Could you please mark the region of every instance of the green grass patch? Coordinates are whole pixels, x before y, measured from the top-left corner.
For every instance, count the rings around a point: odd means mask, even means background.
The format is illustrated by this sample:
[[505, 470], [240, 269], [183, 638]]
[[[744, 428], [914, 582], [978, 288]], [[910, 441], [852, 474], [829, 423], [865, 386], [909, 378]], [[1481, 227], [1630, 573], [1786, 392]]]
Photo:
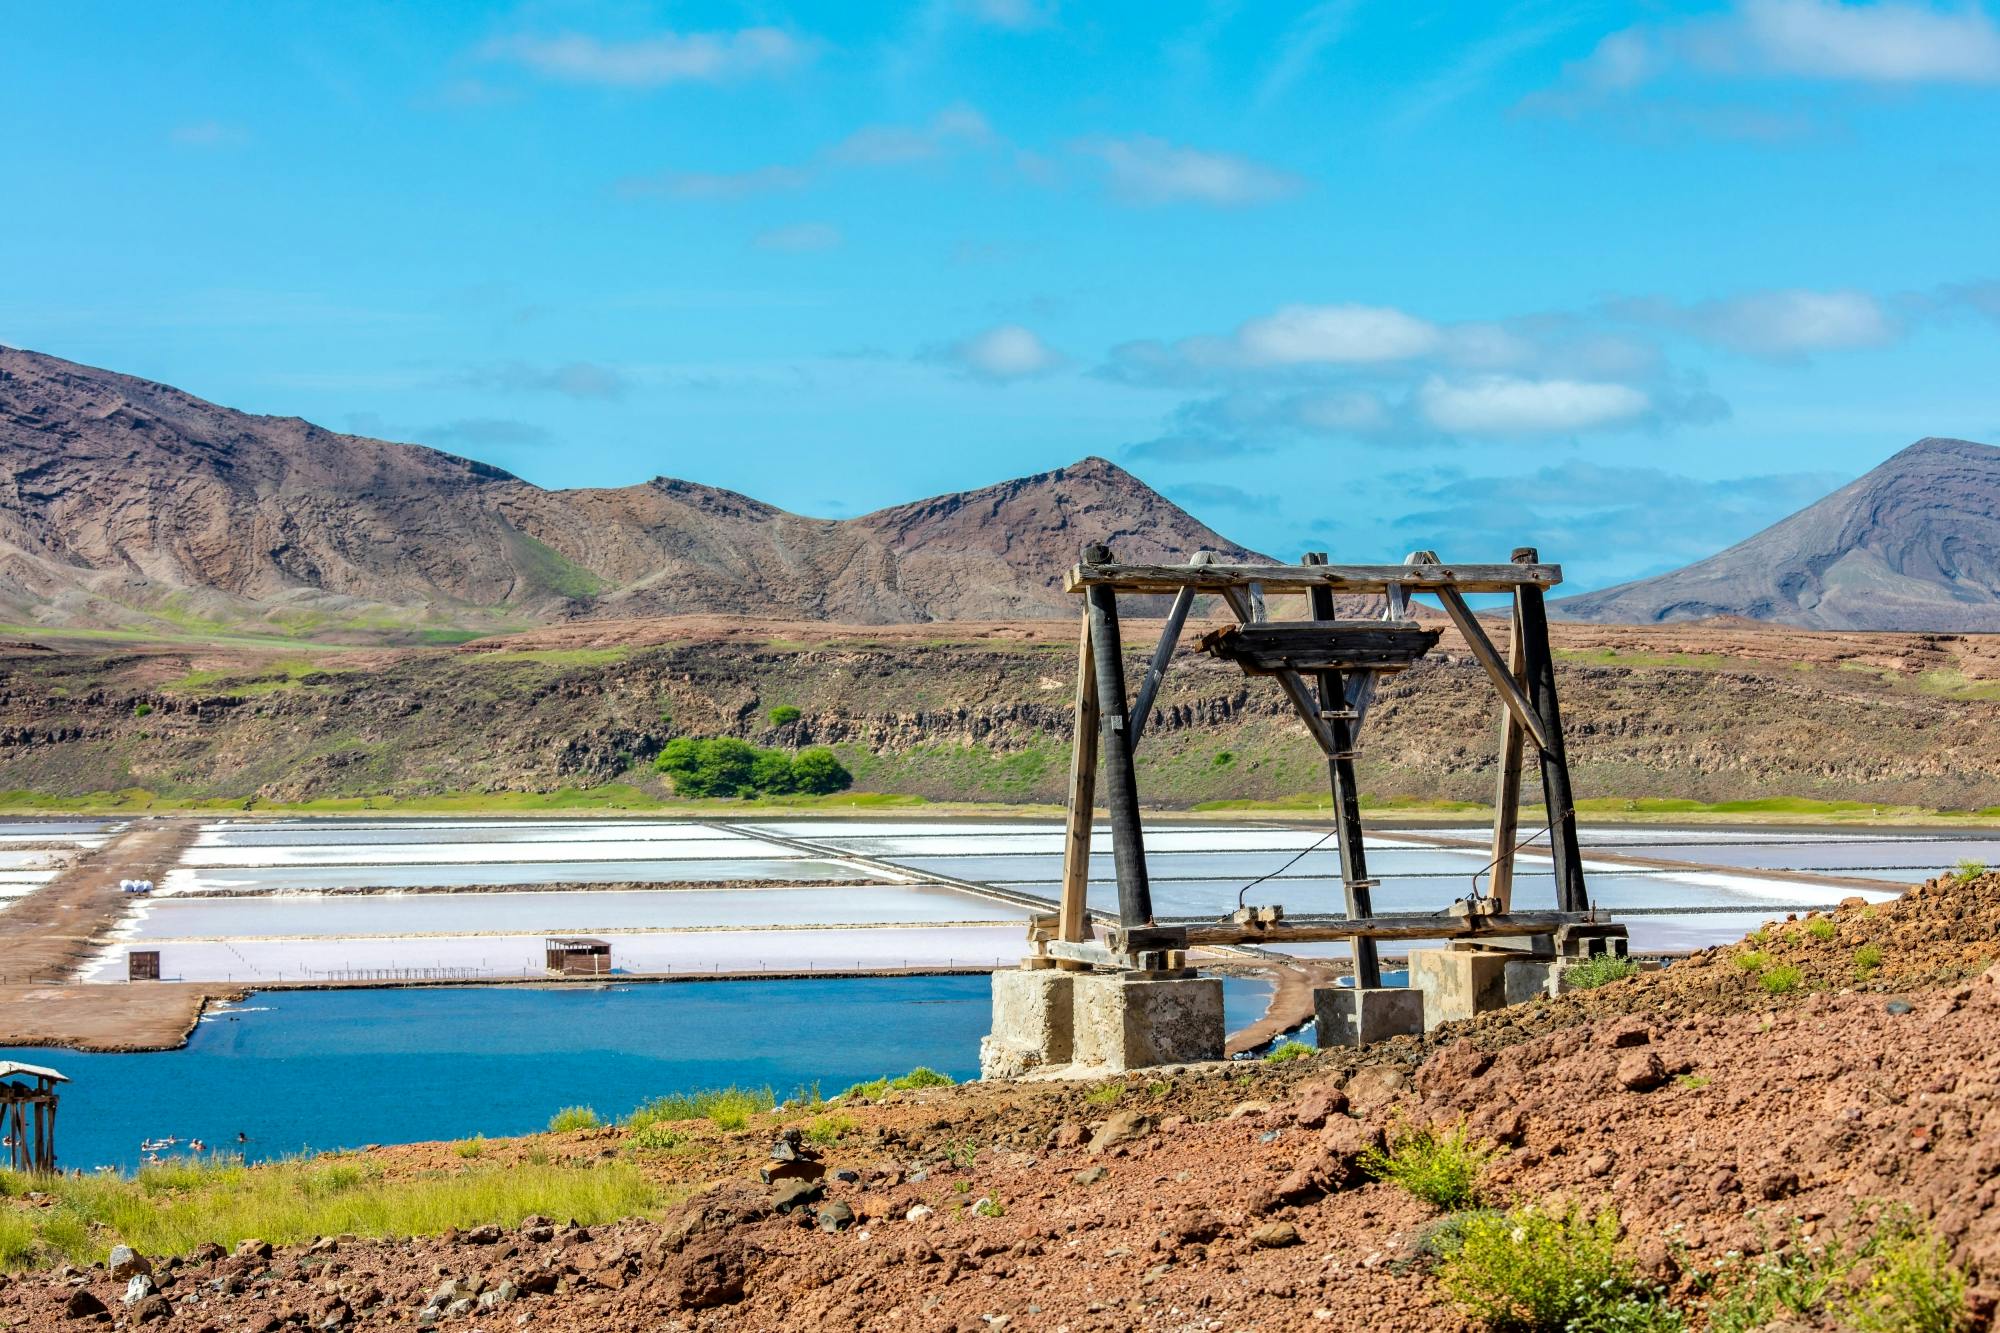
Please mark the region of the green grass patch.
[[1498, 1333], [1567, 1333], [1571, 1330], [1612, 1333], [1665, 1333], [1685, 1327], [1683, 1317], [1638, 1279], [1632, 1266], [1618, 1254], [1619, 1219], [1611, 1208], [1590, 1216], [1575, 1204], [1561, 1212], [1528, 1205], [1503, 1213], [1474, 1213], [1450, 1236], [1439, 1240], [1438, 1282], [1469, 1316]]
[[587, 1106], [572, 1106], [562, 1108], [551, 1117], [547, 1127], [548, 1131], [554, 1133], [571, 1132], [598, 1128], [602, 1123], [594, 1110]]
[[1775, 995], [1787, 994], [1799, 988], [1804, 982], [1803, 972], [1797, 966], [1781, 965], [1770, 969], [1759, 978], [1759, 983], [1766, 992]]
[[1477, 1207], [1481, 1204], [1481, 1182], [1488, 1165], [1500, 1150], [1497, 1144], [1471, 1136], [1462, 1122], [1442, 1129], [1433, 1126], [1401, 1127], [1389, 1135], [1385, 1149], [1371, 1148], [1361, 1156], [1361, 1168], [1374, 1179], [1390, 1181], [1418, 1199], [1451, 1213]]
[[35, 1190], [50, 1197], [46, 1206], [0, 1205], [0, 1262], [13, 1266], [62, 1260], [80, 1264], [102, 1261], [112, 1244], [124, 1243], [150, 1256], [185, 1255], [207, 1241], [229, 1248], [250, 1235], [281, 1245], [345, 1233], [374, 1237], [407, 1237], [487, 1224], [515, 1226], [527, 1215], [542, 1214], [593, 1224], [648, 1212], [667, 1202], [642, 1173], [611, 1162], [587, 1167], [481, 1166], [388, 1181], [358, 1160], [329, 1157], [245, 1167], [232, 1161], [150, 1167], [133, 1176], [42, 1177], [0, 1171], [0, 1193], [15, 1198]]
[[454, 1145], [454, 1151], [459, 1158], [470, 1160], [479, 1159], [484, 1153], [486, 1141], [483, 1135], [475, 1135], [469, 1138], [457, 1141]]
[[817, 1117], [805, 1128], [805, 1138], [820, 1146], [832, 1146], [857, 1129], [859, 1122], [850, 1116], [838, 1113], [829, 1113]]
[[244, 697], [265, 695], [298, 688], [309, 678], [321, 675], [339, 674], [352, 670], [346, 667], [330, 667], [308, 659], [288, 659], [262, 664], [250, 669], [217, 669], [195, 670], [160, 687], [163, 691], [175, 693], [209, 692]]
[[670, 1094], [655, 1099], [634, 1110], [623, 1122], [627, 1128], [637, 1130], [657, 1123], [677, 1123], [705, 1119], [726, 1130], [738, 1130], [746, 1127], [752, 1117], [772, 1109], [777, 1102], [771, 1087], [747, 1088], [731, 1085], [726, 1087]]
[[524, 533], [510, 532], [508, 542], [515, 566], [532, 582], [551, 593], [571, 599], [589, 598], [604, 590], [607, 585], [597, 574], [572, 561], [544, 543]]
[[676, 1152], [687, 1145], [687, 1135], [667, 1121], [656, 1121], [641, 1126], [633, 1130], [628, 1137], [629, 1146], [639, 1151]]
[[1780, 1324], [1823, 1326], [1822, 1320], [1863, 1333], [1957, 1333], [1969, 1325], [1965, 1277], [1949, 1260], [1949, 1247], [1905, 1208], [1890, 1209], [1865, 1239], [1849, 1234], [1810, 1239], [1795, 1233], [1754, 1261], [1721, 1272], [1708, 1310], [1711, 1333], [1745, 1333]]
[[903, 1075], [892, 1077], [888, 1076], [850, 1086], [841, 1096], [848, 1099], [860, 1097], [878, 1100], [892, 1090], [904, 1091], [933, 1087], [952, 1086], [956, 1082], [949, 1076], [924, 1066], [920, 1066]]
[[1838, 930], [1836, 923], [1830, 917], [1816, 916], [1808, 921], [1805, 926], [1806, 933], [1821, 942], [1830, 942], [1836, 937]]
[[1883, 965], [1884, 952], [1879, 944], [1867, 943], [1857, 948], [1853, 957], [1854, 970], [1858, 979], [1866, 980]]
[[624, 660], [632, 651], [631, 647], [621, 646], [586, 648], [534, 650], [500, 650], [466, 655], [460, 660], [479, 665], [526, 663], [567, 668], [606, 665]]
[[1569, 989], [1592, 989], [1640, 974], [1640, 966], [1636, 960], [1607, 954], [1598, 954], [1582, 962], [1566, 968], [1562, 972], [1563, 984]]
[[1761, 950], [1751, 949], [1736, 954], [1731, 958], [1732, 965], [1741, 971], [1752, 974], [1760, 973], [1771, 964], [1770, 956]]
[[1953, 877], [1961, 884], [1969, 883], [1987, 872], [1987, 867], [1985, 863], [1968, 859], [1962, 859], [1957, 864]]
[[1105, 1108], [1117, 1105], [1124, 1095], [1125, 1089], [1124, 1084], [1115, 1082], [1101, 1085], [1086, 1092], [1083, 1099], [1089, 1105]]
[[1314, 1047], [1298, 1041], [1287, 1041], [1267, 1052], [1263, 1058], [1266, 1062], [1281, 1063], [1310, 1058], [1317, 1053]]

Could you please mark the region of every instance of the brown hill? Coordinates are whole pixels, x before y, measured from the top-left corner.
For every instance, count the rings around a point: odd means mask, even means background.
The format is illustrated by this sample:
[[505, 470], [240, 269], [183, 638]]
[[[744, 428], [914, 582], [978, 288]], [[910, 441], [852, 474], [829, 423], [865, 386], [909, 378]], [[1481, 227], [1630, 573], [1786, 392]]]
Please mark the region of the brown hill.
[[1816, 629], [2000, 632], [2000, 448], [1956, 439], [1927, 438], [1905, 449], [1851, 484], [1713, 557], [1670, 573], [1559, 601], [1551, 609], [1558, 615], [1604, 623], [1637, 624], [1732, 615]]
[[867, 624], [1071, 614], [1075, 607], [1056, 582], [1085, 540], [1109, 540], [1126, 559], [1178, 559], [1205, 547], [1232, 559], [1252, 556], [1104, 459], [841, 521], [803, 517], [726, 490], [665, 478], [626, 488], [547, 491], [490, 466], [431, 449], [335, 433], [302, 420], [239, 413], [162, 385], [25, 351], [0, 348], [0, 619], [72, 627], [277, 630], [316, 637], [516, 627], [575, 618], [736, 611]]

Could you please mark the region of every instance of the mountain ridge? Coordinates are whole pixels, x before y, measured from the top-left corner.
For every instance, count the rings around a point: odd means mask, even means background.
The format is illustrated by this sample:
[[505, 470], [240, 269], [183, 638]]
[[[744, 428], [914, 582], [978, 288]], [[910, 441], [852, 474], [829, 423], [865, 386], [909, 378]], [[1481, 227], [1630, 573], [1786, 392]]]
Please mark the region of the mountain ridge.
[[300, 418], [245, 414], [163, 384], [17, 349], [0, 354], [0, 619], [69, 627], [253, 628], [316, 636], [482, 632], [583, 618], [737, 612], [870, 624], [1074, 614], [1059, 579], [1085, 541], [1108, 540], [1132, 560], [1180, 559], [1205, 547], [1227, 559], [1262, 558], [1218, 534], [1122, 468], [1101, 458], [843, 519], [809, 518], [728, 489], [665, 476], [623, 487], [546, 490], [494, 466], [432, 448], [334, 432]]
[[2000, 632], [2000, 448], [1951, 437], [1925, 437], [1893, 455], [1863, 476], [1729, 548], [1680, 569], [1553, 602], [1551, 614], [1600, 623], [1641, 624], [1735, 616], [1811, 629]]

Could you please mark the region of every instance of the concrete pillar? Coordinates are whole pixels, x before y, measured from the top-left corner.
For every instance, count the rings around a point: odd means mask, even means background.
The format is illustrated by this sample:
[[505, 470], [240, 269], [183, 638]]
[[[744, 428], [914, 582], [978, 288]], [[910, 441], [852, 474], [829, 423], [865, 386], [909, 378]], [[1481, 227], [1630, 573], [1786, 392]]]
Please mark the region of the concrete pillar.
[[1196, 977], [1153, 979], [1141, 974], [1077, 974], [1074, 983], [1073, 1058], [1076, 1065], [1112, 1072], [1159, 1065], [1223, 1060], [1225, 1033], [1221, 979]]
[[1423, 993], [1423, 1021], [1426, 1032], [1445, 1022], [1460, 1020], [1504, 1006], [1507, 1002], [1505, 988], [1507, 963], [1520, 960], [1518, 955], [1503, 952], [1468, 949], [1409, 949], [1409, 985]]
[[1080, 974], [1051, 968], [1021, 969], [994, 972], [992, 976], [993, 1015], [991, 1032], [981, 1041], [980, 1056], [981, 1078], [1013, 1079], [1038, 1066], [1067, 1063], [1073, 1058], [1074, 984]]
[[1322, 1049], [1365, 1045], [1399, 1035], [1413, 1035], [1424, 1031], [1424, 996], [1420, 990], [1404, 987], [1382, 987], [1368, 988], [1331, 986], [1314, 989], [1317, 1042]]

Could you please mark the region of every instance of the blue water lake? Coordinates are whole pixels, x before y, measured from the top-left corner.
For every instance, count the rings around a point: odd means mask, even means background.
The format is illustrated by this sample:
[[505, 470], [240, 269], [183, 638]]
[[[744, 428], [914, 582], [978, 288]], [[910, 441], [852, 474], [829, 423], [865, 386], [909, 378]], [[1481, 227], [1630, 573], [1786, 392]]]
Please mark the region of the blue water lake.
[[[104, 1054], [21, 1048], [0, 1050], [0, 1057], [56, 1068], [73, 1080], [61, 1090], [57, 1148], [64, 1167], [138, 1166], [142, 1139], [175, 1135], [256, 1160], [360, 1145], [510, 1135], [540, 1130], [560, 1107], [587, 1104], [608, 1120], [664, 1093], [724, 1085], [769, 1086], [782, 1098], [815, 1081], [828, 1097], [857, 1082], [926, 1065], [961, 1079], [977, 1077], [978, 1045], [990, 1022], [990, 981], [984, 974], [959, 976], [620, 984], [586, 987], [469, 986], [444, 988], [261, 992], [239, 1006], [213, 1009], [181, 1051]], [[1260, 1016], [1271, 992], [1266, 981], [1232, 979], [1225, 984], [1225, 1012], [1232, 1031]]]

